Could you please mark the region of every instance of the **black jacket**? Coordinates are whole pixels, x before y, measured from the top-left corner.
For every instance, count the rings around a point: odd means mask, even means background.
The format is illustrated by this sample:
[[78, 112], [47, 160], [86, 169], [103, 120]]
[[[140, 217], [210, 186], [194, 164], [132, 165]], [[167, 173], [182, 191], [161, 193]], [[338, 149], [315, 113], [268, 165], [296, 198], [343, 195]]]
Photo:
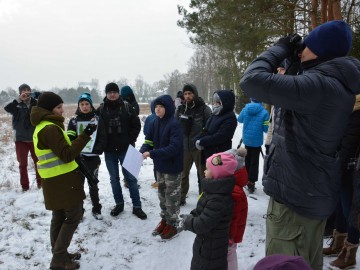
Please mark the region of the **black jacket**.
[[15, 98], [11, 103], [7, 104], [4, 108], [8, 113], [12, 114], [12, 123], [13, 129], [15, 133], [15, 141], [22, 141], [29, 142], [33, 141], [33, 135], [35, 127], [31, 124], [30, 119], [30, 114], [33, 106], [36, 106], [37, 102], [38, 101], [32, 98], [31, 97], [29, 107], [23, 102]]
[[[98, 123], [97, 126], [97, 131], [95, 143], [93, 149], [92, 154], [101, 155], [103, 152], [106, 146], [107, 140], [107, 136], [102, 118], [96, 115], [95, 109], [91, 112], [86, 114], [82, 113], [79, 109], [77, 109], [76, 114], [77, 116], [71, 118], [68, 125], [67, 130], [71, 130], [76, 132], [77, 134], [77, 126], [79, 122], [87, 122], [93, 119], [94, 118], [96, 118]], [[78, 136], [71, 136], [69, 133], [68, 135], [72, 142]]]
[[175, 116], [180, 122], [182, 126], [184, 138], [183, 142], [185, 151], [191, 151], [196, 150], [195, 143], [201, 134], [205, 125], [207, 121], [211, 115], [211, 110], [209, 106], [207, 106], [201, 97], [198, 97], [198, 93], [196, 87], [193, 87], [194, 96], [194, 100], [193, 104], [187, 104], [185, 103], [179, 106], [176, 111]]
[[265, 193], [299, 214], [313, 219], [325, 219], [334, 211], [338, 198], [341, 174], [340, 167], [340, 161], [337, 150], [345, 129], [355, 101], [355, 94], [360, 93], [360, 63], [357, 59], [349, 57], [343, 57], [321, 62], [318, 61], [304, 69], [303, 74], [295, 76], [273, 74], [274, 69], [288, 56], [288, 52], [285, 48], [278, 46], [273, 46], [259, 56], [246, 70], [241, 80], [240, 85], [247, 95], [263, 102], [273, 105], [281, 110], [275, 117], [274, 131], [269, 155], [265, 158], [263, 182]]
[[105, 96], [104, 101], [97, 110], [97, 114], [104, 120], [105, 128], [107, 135], [107, 143], [104, 152], [118, 152], [127, 151], [129, 144], [135, 145], [136, 141], [141, 129], [140, 119], [131, 106], [120, 98], [115, 101], [110, 101]]
[[203, 179], [201, 185], [204, 193], [201, 195], [196, 207], [186, 219], [184, 223], [184, 229], [194, 232], [196, 235], [193, 246], [193, 257], [191, 263], [191, 270], [200, 269], [208, 270], [212, 269], [223, 270], [227, 270], [227, 257], [229, 236], [230, 224], [233, 212], [233, 206], [232, 193], [235, 183], [235, 177], [231, 177], [220, 179]]

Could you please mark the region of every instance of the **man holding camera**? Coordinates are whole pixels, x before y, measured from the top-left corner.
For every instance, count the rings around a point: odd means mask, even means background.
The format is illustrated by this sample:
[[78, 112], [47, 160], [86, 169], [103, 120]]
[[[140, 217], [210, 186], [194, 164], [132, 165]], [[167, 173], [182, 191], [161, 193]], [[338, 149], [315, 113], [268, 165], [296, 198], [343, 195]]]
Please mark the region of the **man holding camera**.
[[32, 97], [31, 89], [29, 85], [25, 84], [19, 85], [19, 96], [10, 103], [3, 108], [12, 115], [12, 124], [14, 132], [15, 146], [16, 150], [16, 154], [19, 165], [20, 179], [20, 183], [24, 192], [29, 190], [30, 186], [28, 174], [28, 153], [30, 152], [34, 164], [36, 176], [37, 187], [41, 189], [41, 179], [38, 173], [36, 165], [38, 160], [35, 154], [34, 149], [33, 140], [34, 126], [31, 125], [30, 120], [30, 113], [33, 106], [36, 106], [37, 102], [35, 95]]
[[240, 85], [248, 96], [280, 108], [275, 118], [275, 124], [272, 142], [264, 164], [263, 184], [265, 193], [270, 196], [267, 214], [266, 255], [278, 253], [303, 256], [315, 270], [322, 270], [323, 258], [322, 251], [323, 235], [326, 219], [335, 209], [340, 188], [341, 171], [337, 148], [341, 140], [355, 101], [355, 94], [360, 93], [360, 61], [351, 57], [346, 57], [351, 47], [352, 38], [350, 28], [343, 20], [326, 22], [315, 29], [304, 39], [304, 48], [301, 54], [300, 74], [296, 75], [283, 75], [273, 74], [275, 70], [285, 58], [295, 59], [302, 42], [301, 37], [295, 34], [280, 38], [277, 43], [262, 54], [250, 64], [241, 80]]
[[[118, 216], [124, 209], [124, 200], [120, 183], [119, 170], [119, 161], [121, 165], [124, 160], [127, 150], [130, 144], [134, 146], [141, 129], [141, 125], [139, 117], [131, 105], [130, 105], [120, 97], [120, 89], [116, 83], [108, 83], [105, 88], [106, 95], [104, 101], [97, 110], [99, 116], [104, 120], [107, 136], [107, 143], [104, 151], [105, 157], [105, 161], [110, 177], [111, 185], [113, 194], [116, 204], [110, 213], [113, 216]], [[123, 168], [123, 173], [128, 182], [130, 195], [131, 199], [132, 199], [133, 209], [132, 213], [141, 219], [146, 219], [147, 215], [142, 211], [138, 186], [137, 183], [137, 179], [125, 169]]]

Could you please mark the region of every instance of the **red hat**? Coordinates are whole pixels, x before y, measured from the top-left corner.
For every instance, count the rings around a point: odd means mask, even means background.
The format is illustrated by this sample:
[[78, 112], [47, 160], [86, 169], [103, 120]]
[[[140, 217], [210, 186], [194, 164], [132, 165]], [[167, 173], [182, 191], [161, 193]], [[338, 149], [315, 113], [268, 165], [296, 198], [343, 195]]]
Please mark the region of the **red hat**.
[[225, 178], [234, 175], [237, 166], [237, 162], [234, 157], [234, 156], [228, 153], [216, 153], [208, 158], [206, 162], [206, 167], [210, 170], [212, 175], [214, 179]]

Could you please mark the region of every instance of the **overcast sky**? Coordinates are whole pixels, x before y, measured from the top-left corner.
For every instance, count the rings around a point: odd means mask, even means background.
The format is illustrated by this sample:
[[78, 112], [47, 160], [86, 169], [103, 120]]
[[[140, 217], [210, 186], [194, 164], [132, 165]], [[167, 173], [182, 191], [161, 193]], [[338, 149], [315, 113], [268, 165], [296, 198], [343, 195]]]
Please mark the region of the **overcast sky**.
[[79, 81], [89, 81], [93, 78], [99, 79], [100, 89], [104, 89], [105, 84], [110, 81], [127, 78], [131, 84], [139, 74], [143, 77], [148, 84], [163, 79], [165, 75], [177, 69], [181, 72], [187, 72], [187, 63], [194, 51], [191, 47], [186, 31], [175, 24], [180, 17], [177, 13], [177, 4], [188, 6], [188, 0], [55, 0], [0, 0], [0, 90], [10, 87], [15, 89], [24, 82], [41, 90], [48, 90], [53, 87], [77, 87]]

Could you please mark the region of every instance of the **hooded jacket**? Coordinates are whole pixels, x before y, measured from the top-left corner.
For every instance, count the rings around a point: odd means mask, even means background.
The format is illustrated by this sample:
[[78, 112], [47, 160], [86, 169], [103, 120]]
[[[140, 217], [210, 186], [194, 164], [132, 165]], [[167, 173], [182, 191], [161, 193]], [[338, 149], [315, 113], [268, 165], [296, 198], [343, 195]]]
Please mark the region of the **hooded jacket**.
[[261, 103], [248, 103], [240, 113], [238, 117], [238, 122], [243, 123], [243, 142], [246, 146], [255, 147], [260, 147], [263, 143], [264, 139], [263, 137], [263, 133], [268, 131], [269, 123], [269, 115]]
[[186, 87], [191, 88], [194, 95], [194, 99], [192, 104], [187, 104], [186, 102], [178, 107], [176, 111], [175, 116], [180, 122], [182, 127], [184, 139], [183, 142], [185, 151], [191, 151], [196, 150], [195, 143], [199, 136], [200, 136], [207, 121], [211, 115], [211, 111], [210, 107], [206, 105], [202, 98], [198, 96], [198, 92], [196, 87], [191, 84], [187, 84]]
[[204, 269], [211, 270], [209, 269], [227, 270], [227, 258], [230, 222], [233, 214], [233, 203], [231, 195], [236, 179], [232, 176], [227, 178], [215, 179], [211, 179], [203, 178], [201, 185], [204, 193], [201, 195], [197, 204], [196, 209], [192, 210], [184, 222], [184, 229], [191, 231], [196, 234], [193, 246], [193, 257], [191, 263], [191, 270]]
[[[64, 117], [53, 114], [47, 110], [36, 106], [32, 109], [30, 117], [31, 123], [35, 126], [45, 120], [54, 123], [54, 125], [49, 125], [42, 129], [38, 134], [38, 143], [37, 147], [40, 149], [51, 149], [60, 159], [66, 163], [74, 160], [79, 155], [81, 151], [90, 139], [90, 137], [84, 133], [79, 135], [70, 146], [65, 139], [61, 129], [64, 129]], [[46, 209], [51, 210], [70, 209], [82, 201], [85, 197], [83, 182], [83, 178], [78, 168], [70, 172], [46, 179], [42, 179], [41, 183], [44, 196], [44, 200]]]
[[235, 102], [235, 97], [233, 92], [229, 90], [222, 90], [214, 92], [219, 95], [223, 108], [219, 115], [212, 114], [208, 120], [200, 137], [200, 146], [204, 146], [204, 156], [205, 160], [209, 157], [215, 153], [223, 152], [227, 150], [232, 148], [232, 139], [237, 126], [237, 122], [236, 117], [234, 111], [233, 113]]
[[149, 132], [145, 138], [145, 142], [139, 151], [142, 153], [149, 151], [150, 155], [154, 163], [154, 170], [167, 174], [178, 174], [182, 172], [183, 168], [183, 138], [180, 123], [174, 118], [175, 108], [171, 96], [167, 95], [163, 95], [155, 99], [154, 104], [159, 103], [165, 107], [165, 114], [163, 118], [156, 117], [156, 118], [150, 126]]
[[150, 126], [152, 122], [156, 119], [155, 109], [155, 105], [154, 101], [156, 100], [153, 100], [150, 105], [151, 110], [151, 114], [150, 114], [146, 117], [143, 129], [143, 132], [145, 136], [149, 133]]
[[360, 93], [360, 63], [357, 59], [350, 57], [341, 57], [319, 63], [302, 63], [304, 68], [303, 74], [295, 76], [273, 74], [274, 69], [290, 54], [287, 49], [280, 46], [273, 46], [263, 53], [249, 65], [241, 80], [240, 85], [247, 95], [282, 109], [276, 114], [274, 130], [270, 151], [264, 162], [264, 170], [263, 183], [265, 193], [284, 204], [298, 214], [315, 219], [325, 219], [334, 211], [337, 201], [341, 182], [340, 162], [337, 150], [345, 129], [355, 101], [355, 94]]

